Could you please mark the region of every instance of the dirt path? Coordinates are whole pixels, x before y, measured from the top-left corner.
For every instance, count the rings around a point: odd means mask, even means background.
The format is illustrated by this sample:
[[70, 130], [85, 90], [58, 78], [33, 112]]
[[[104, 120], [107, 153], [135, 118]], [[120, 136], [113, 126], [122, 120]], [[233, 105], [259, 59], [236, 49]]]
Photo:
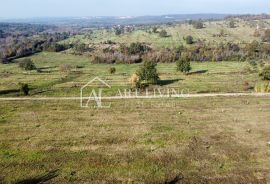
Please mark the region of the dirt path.
[[[119, 96], [109, 97], [103, 97], [100, 99], [105, 100], [112, 100], [131, 99], [151, 99], [170, 98], [194, 98], [213, 97], [236, 97], [245, 96], [264, 97], [270, 97], [270, 93], [208, 93], [206, 94], [189, 94], [177, 95], [173, 95], [167, 96], [169, 95], [155, 96], [129, 96], [123, 97]], [[67, 100], [81, 100], [81, 98], [79, 97], [10, 97], [6, 98], [0, 98], [0, 101], [48, 101]], [[90, 99], [87, 97], [83, 97], [84, 100]], [[92, 97], [90, 100], [94, 100], [96, 99]]]

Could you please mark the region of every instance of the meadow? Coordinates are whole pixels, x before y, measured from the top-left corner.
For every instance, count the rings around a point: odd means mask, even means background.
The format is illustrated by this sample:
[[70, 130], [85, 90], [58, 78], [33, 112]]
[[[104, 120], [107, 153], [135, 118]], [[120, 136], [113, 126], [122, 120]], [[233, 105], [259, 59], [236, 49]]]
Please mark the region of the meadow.
[[[25, 83], [30, 85], [30, 95], [35, 97], [58, 96], [78, 96], [80, 93], [80, 88], [95, 77], [97, 76], [106, 81], [115, 89], [120, 88], [131, 88], [129, 77], [139, 69], [141, 64], [133, 64], [129, 65], [123, 64], [112, 65], [104, 64], [91, 64], [91, 59], [86, 56], [77, 56], [60, 53], [43, 52], [30, 57], [40, 71], [25, 71], [19, 68], [17, 61], [8, 65], [1, 64], [0, 71], [1, 79], [0, 84], [0, 97], [9, 97], [20, 96], [18, 83]], [[186, 91], [190, 93], [208, 93], [212, 92], [219, 93], [252, 92], [255, 85], [260, 79], [258, 73], [253, 71], [252, 67], [246, 62], [192, 62], [192, 70], [188, 76], [176, 71], [176, 64], [158, 64], [157, 68], [161, 79], [158, 86], [164, 88], [173, 88]], [[68, 73], [62, 72], [60, 67], [65, 64], [72, 66], [72, 71]], [[109, 67], [116, 67], [116, 74], [109, 74]]]
[[[220, 183], [237, 184], [241, 183], [268, 184], [270, 180], [270, 112], [270, 103], [269, 96], [245, 96], [149, 99], [105, 100], [105, 103], [111, 103], [111, 108], [94, 108], [94, 102], [87, 108], [81, 108], [79, 100], [72, 99], [72, 97], [80, 97], [80, 88], [96, 77], [107, 82], [113, 88], [104, 90], [103, 96], [115, 95], [118, 89], [132, 89], [130, 78], [143, 64], [94, 64], [89, 50], [78, 54], [72, 54], [73, 47], [61, 52], [38, 51], [27, 57], [13, 60], [7, 64], [0, 63], [0, 183], [111, 183], [124, 183], [169, 184], [180, 183], [187, 184], [208, 183], [213, 184]], [[207, 44], [216, 46], [222, 43], [236, 43], [240, 45], [262, 39], [253, 35], [258, 23], [269, 27], [270, 20], [248, 21], [237, 19], [235, 28], [228, 28], [228, 21], [218, 21], [204, 22], [205, 28], [197, 29], [188, 24], [160, 25], [158, 30], [166, 29], [169, 36], [162, 38], [157, 34], [142, 29], [116, 36], [114, 32], [103, 29], [95, 30], [90, 34], [72, 36], [56, 43], [62, 44], [85, 43], [87, 48], [94, 48], [100, 51], [107, 45], [105, 42], [109, 40], [116, 43], [109, 46], [139, 42], [145, 43], [155, 49], [175, 48], [181, 45], [188, 46], [183, 38], [191, 34], [196, 41], [200, 40]], [[150, 84], [148, 88], [174, 89], [192, 94], [244, 93], [249, 94], [255, 93], [255, 86], [259, 83], [264, 82], [259, 74], [263, 67], [269, 65], [269, 59], [254, 61], [237, 61], [203, 62], [191, 61], [191, 71], [186, 74], [177, 71], [176, 63], [157, 63], [157, 69], [160, 79], [156, 85]], [[27, 71], [19, 67], [19, 62], [27, 58], [31, 59], [36, 67], [35, 70]], [[21, 83], [30, 85], [29, 96], [25, 97], [20, 88]], [[212, 36], [223, 31], [225, 36], [220, 37]], [[21, 100], [3, 100], [17, 97]], [[115, 73], [109, 72], [112, 67], [116, 69]], [[57, 97], [71, 97], [64, 100]], [[49, 101], [47, 97], [56, 97]]]
[[269, 172], [270, 162], [269, 158], [270, 150], [268, 145], [270, 129], [269, 122], [270, 116], [269, 112], [270, 104], [269, 97], [246, 97], [230, 98], [218, 97], [216, 98], [201, 98], [195, 99], [113, 101], [111, 109], [80, 108], [79, 101], [20, 101], [14, 102], [2, 101], [0, 105], [1, 120], [0, 125], [0, 164], [1, 170], [0, 177], [3, 183], [10, 183], [30, 181], [47, 181], [51, 183], [168, 183], [175, 180], [184, 183], [267, 183], [270, 178]]
[[[119, 36], [110, 30], [95, 30], [92, 34], [86, 35], [77, 35], [61, 42], [62, 43], [73, 43], [78, 42], [96, 46], [99, 46], [100, 44], [109, 40], [117, 43], [121, 43], [128, 44], [136, 42], [145, 43], [151, 45], [151, 47], [159, 49], [164, 48], [174, 48], [180, 45], [188, 46], [184, 38], [190, 35], [197, 41], [198, 40], [204, 41], [213, 45], [217, 45], [221, 43], [228, 43], [228, 42], [240, 44], [249, 43], [255, 40], [260, 42], [260, 38], [253, 35], [258, 25], [262, 25], [265, 27], [270, 27], [270, 21], [268, 20], [253, 21], [252, 23], [238, 19], [235, 28], [228, 28], [228, 21], [222, 21], [204, 22], [204, 29], [197, 29], [190, 25], [186, 23], [177, 24], [172, 26], [164, 25], [160, 25], [157, 31], [166, 30], [169, 36], [164, 38], [160, 38], [159, 34], [151, 33], [152, 29], [151, 27], [144, 30], [139, 29], [130, 33], [126, 33]], [[220, 34], [222, 30], [224, 32], [224, 36], [213, 36]]]

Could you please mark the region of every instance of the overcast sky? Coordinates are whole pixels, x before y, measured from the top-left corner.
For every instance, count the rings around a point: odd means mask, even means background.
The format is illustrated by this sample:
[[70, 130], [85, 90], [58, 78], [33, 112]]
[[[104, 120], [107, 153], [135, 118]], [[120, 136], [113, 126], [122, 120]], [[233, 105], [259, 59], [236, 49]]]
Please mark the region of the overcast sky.
[[270, 13], [270, 0], [0, 0], [0, 17], [12, 18], [29, 17], [48, 17], [79, 16], [124, 16], [153, 15], [176, 14], [206, 13], [231, 13], [235, 14], [252, 13]]

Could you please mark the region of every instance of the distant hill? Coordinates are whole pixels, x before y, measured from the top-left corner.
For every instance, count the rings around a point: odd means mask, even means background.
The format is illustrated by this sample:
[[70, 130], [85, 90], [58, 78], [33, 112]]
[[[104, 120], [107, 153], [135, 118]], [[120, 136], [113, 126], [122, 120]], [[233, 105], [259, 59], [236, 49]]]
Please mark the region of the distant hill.
[[188, 20], [196, 20], [203, 19], [201, 20], [216, 19], [222, 19], [228, 16], [228, 14], [177, 14], [173, 15], [151, 16], [127, 16], [111, 17], [107, 16], [97, 17], [58, 17], [54, 18], [50, 17], [50, 18], [46, 17], [42, 18], [35, 18], [13, 19], [0, 19], [0, 22], [24, 23], [41, 24], [59, 25], [80, 26], [91, 26], [95, 27], [110, 26], [116, 25], [147, 24], [156, 24], [174, 22], [178, 22]]

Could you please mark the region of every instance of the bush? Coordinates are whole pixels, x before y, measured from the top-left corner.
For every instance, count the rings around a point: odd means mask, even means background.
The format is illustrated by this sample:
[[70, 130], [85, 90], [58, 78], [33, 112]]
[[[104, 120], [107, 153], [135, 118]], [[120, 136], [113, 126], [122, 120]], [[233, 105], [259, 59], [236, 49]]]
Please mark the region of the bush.
[[23, 59], [25, 60], [21, 60], [19, 63], [19, 67], [23, 69], [28, 71], [33, 70], [37, 69], [36, 68], [36, 67], [31, 59]]
[[265, 67], [261, 73], [260, 76], [261, 76], [263, 80], [270, 80], [270, 66], [266, 67]]
[[165, 50], [166, 49], [159, 51], [149, 52], [143, 56], [143, 60], [147, 61], [151, 61], [155, 63], [171, 63], [176, 62], [179, 58], [179, 53], [175, 52], [177, 51]]
[[60, 72], [65, 73], [67, 74], [71, 72], [72, 68], [72, 66], [67, 64], [63, 64], [59, 66], [59, 68]]
[[157, 27], [153, 27], [152, 30], [153, 33], [158, 33], [158, 28]]
[[30, 89], [29, 88], [28, 84], [20, 83], [19, 82], [20, 88], [21, 93], [22, 93], [26, 96], [30, 95], [29, 94]]
[[150, 50], [150, 48], [146, 45], [138, 42], [136, 43], [131, 43], [129, 47], [127, 49], [129, 54], [131, 55], [144, 53]]
[[259, 82], [261, 83], [257, 83], [255, 86], [255, 92], [260, 93], [269, 93], [270, 91], [270, 82]]
[[193, 27], [196, 29], [200, 29], [204, 28], [204, 26], [203, 22], [199, 21], [194, 21], [193, 23]]
[[233, 21], [232, 19], [229, 23], [229, 28], [235, 28], [236, 27], [234, 19]]
[[110, 67], [109, 72], [111, 74], [115, 74], [116, 72], [116, 68], [114, 67]]
[[266, 29], [268, 30], [265, 30], [264, 35], [262, 37], [262, 41], [265, 42], [270, 42], [270, 29]]
[[49, 44], [45, 44], [44, 49], [45, 51], [52, 52], [59, 52], [63, 51], [67, 49], [66, 46], [62, 45], [63, 44], [53, 43], [47, 43]]
[[177, 71], [179, 71], [183, 73], [187, 73], [191, 70], [190, 59], [187, 58], [189, 57], [183, 56], [182, 56], [178, 62], [177, 60]]
[[113, 53], [109, 53], [97, 54], [93, 55], [92, 62], [92, 63], [97, 64], [130, 64], [139, 63], [141, 62], [141, 58], [140, 55], [129, 55], [123, 54], [119, 52], [115, 52]]
[[132, 86], [132, 87], [136, 87], [136, 88], [140, 87], [140, 79], [138, 75], [137, 74], [133, 74], [129, 80]]
[[0, 62], [3, 64], [7, 64], [9, 62], [7, 58], [3, 57], [4, 58], [0, 58]]
[[185, 39], [187, 44], [193, 44], [194, 42], [193, 37], [191, 36], [187, 36]]
[[136, 74], [137, 74], [140, 80], [141, 81], [139, 82], [144, 81], [148, 84], [157, 84], [157, 83], [159, 79], [159, 75], [158, 75], [156, 67], [157, 65], [156, 63], [149, 61], [145, 61], [141, 67], [137, 72]]
[[168, 34], [166, 30], [163, 30], [159, 33], [160, 37], [168, 37]]

